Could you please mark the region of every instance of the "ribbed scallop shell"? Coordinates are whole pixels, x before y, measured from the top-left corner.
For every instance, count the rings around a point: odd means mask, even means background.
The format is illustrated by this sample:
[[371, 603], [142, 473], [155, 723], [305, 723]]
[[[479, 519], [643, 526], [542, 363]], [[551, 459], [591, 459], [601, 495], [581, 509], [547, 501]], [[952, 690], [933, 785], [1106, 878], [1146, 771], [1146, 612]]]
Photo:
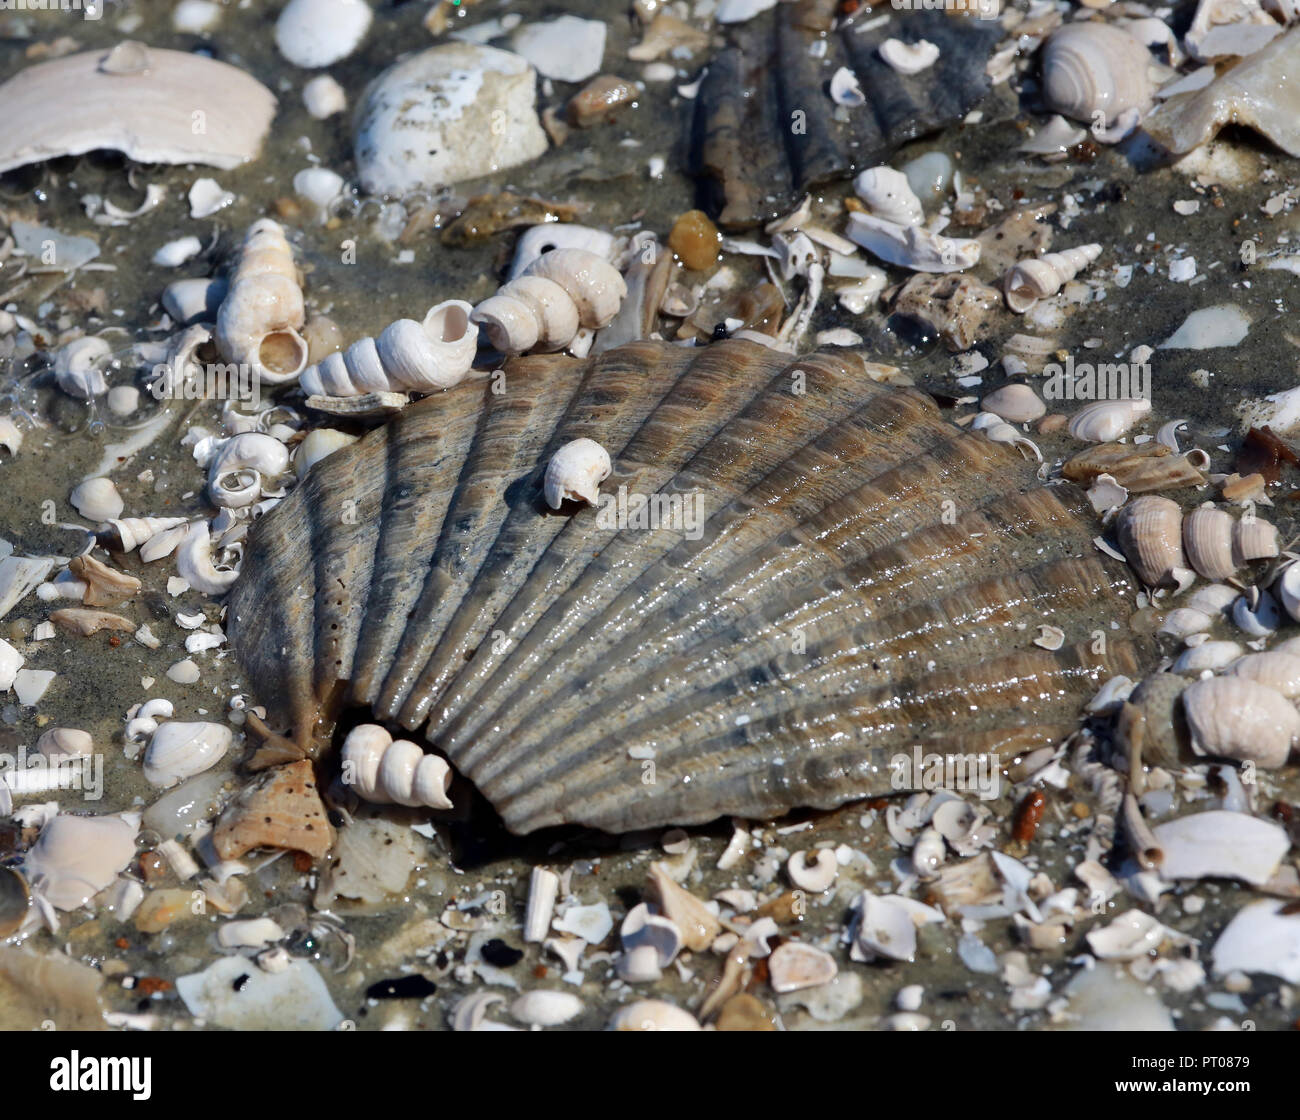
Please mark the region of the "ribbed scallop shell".
[[[323, 742], [341, 706], [422, 734], [486, 795], [515, 833], [570, 822], [616, 831], [823, 807], [891, 790], [890, 759], [913, 749], [1012, 754], [1067, 734], [1083, 701], [1112, 674], [1139, 675], [1137, 651], [1109, 622], [1127, 617], [1128, 575], [1091, 545], [1097, 528], [1078, 490], [1041, 486], [1016, 451], [949, 424], [926, 395], [870, 381], [863, 358], [843, 349], [794, 358], [735, 339], [694, 350], [645, 340], [584, 361], [555, 355], [517, 357], [506, 366], [509, 394], [472, 381], [412, 405], [384, 427], [315, 464], [300, 487], [251, 528], [241, 574], [229, 599], [228, 632], [261, 702], [307, 746]], [[548, 510], [540, 486], [550, 456], [573, 439], [595, 439], [614, 463], [601, 495], [700, 494], [701, 532], [609, 525], [607, 507]], [[1032, 644], [1043, 622], [1063, 628], [1068, 640], [1054, 653]]]

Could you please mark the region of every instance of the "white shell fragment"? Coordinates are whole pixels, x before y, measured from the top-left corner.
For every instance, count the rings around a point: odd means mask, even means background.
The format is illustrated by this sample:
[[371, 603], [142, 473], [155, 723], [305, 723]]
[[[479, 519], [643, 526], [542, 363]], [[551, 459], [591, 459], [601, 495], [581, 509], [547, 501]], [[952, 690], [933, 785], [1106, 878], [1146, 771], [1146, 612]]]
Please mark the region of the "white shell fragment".
[[518, 1021], [529, 1025], [546, 1026], [560, 1025], [576, 1017], [583, 1009], [582, 1001], [571, 993], [552, 990], [534, 990], [518, 997], [510, 1004], [510, 1013]]
[[225, 725], [206, 722], [169, 721], [161, 725], [153, 734], [143, 760], [144, 776], [152, 785], [166, 789], [211, 768], [225, 756], [233, 741], [233, 732]]
[[1216, 976], [1231, 972], [1262, 973], [1277, 976], [1291, 984], [1300, 983], [1300, 914], [1284, 913], [1289, 907], [1287, 900], [1265, 900], [1250, 903], [1238, 912], [1219, 937], [1213, 948], [1213, 969]]
[[628, 1004], [618, 1010], [610, 1021], [610, 1029], [617, 1031], [698, 1031], [702, 1029], [698, 1021], [688, 1012], [672, 1004], [659, 1000], [640, 1000]]
[[513, 34], [512, 43], [514, 50], [531, 64], [544, 77], [567, 82], [584, 81], [600, 72], [605, 49], [606, 27], [604, 21], [583, 19], [568, 14], [545, 22], [524, 24]]
[[115, 65], [116, 51], [89, 51], [31, 65], [0, 86], [0, 103], [6, 107], [0, 123], [0, 172], [22, 165], [103, 148], [118, 150], [140, 163], [197, 163], [230, 169], [257, 157], [275, 112], [275, 99], [268, 89], [237, 67], [194, 53], [130, 44], [144, 60], [143, 67]]
[[234, 1030], [334, 1030], [345, 1018], [333, 1002], [324, 980], [308, 960], [292, 959], [278, 967], [269, 969], [254, 966], [245, 956], [237, 955], [219, 958], [201, 972], [180, 976], [176, 980], [176, 991], [189, 1013], [216, 1026]]
[[343, 87], [328, 74], [312, 78], [304, 85], [302, 93], [304, 105], [309, 115], [318, 120], [323, 120], [343, 111], [347, 108], [347, 97]]
[[29, 881], [40, 884], [41, 895], [53, 906], [62, 910], [73, 910], [85, 905], [93, 896], [112, 884], [118, 873], [125, 869], [136, 854], [135, 838], [139, 823], [130, 823], [122, 816], [84, 816], [60, 814], [46, 824], [24, 861], [23, 867]]
[[398, 62], [369, 86], [356, 114], [355, 153], [361, 184], [370, 193], [394, 196], [449, 185], [528, 162], [547, 150], [547, 140], [536, 113], [536, 74], [523, 58], [509, 52], [475, 44], [454, 42], [428, 48]]
[[1221, 304], [1200, 309], [1191, 313], [1172, 336], [1160, 345], [1160, 349], [1187, 349], [1198, 350], [1236, 346], [1247, 336], [1251, 320], [1242, 309], [1233, 304]]
[[847, 236], [885, 262], [918, 271], [933, 272], [950, 272], [963, 270], [976, 264], [980, 258], [981, 244], [977, 239], [950, 238], [930, 231], [918, 225], [903, 226], [869, 214], [854, 212], [849, 215]]
[[921, 202], [913, 191], [906, 175], [890, 167], [884, 165], [865, 169], [854, 178], [854, 191], [877, 217], [903, 226], [918, 225], [924, 216]]
[[775, 949], [768, 958], [769, 980], [774, 991], [781, 994], [819, 986], [834, 980], [838, 970], [835, 960], [830, 954], [816, 947], [797, 941], [787, 941]]
[[97, 336], [87, 336], [65, 344], [55, 355], [54, 370], [56, 382], [61, 390], [71, 396], [84, 400], [91, 400], [105, 393], [108, 387], [101, 368], [113, 352], [107, 340]]
[[878, 48], [879, 56], [896, 72], [906, 75], [917, 74], [933, 65], [939, 59], [940, 51], [938, 46], [927, 40], [922, 39], [912, 43], [905, 43], [897, 39], [890, 38], [883, 41]]
[[1030, 385], [1017, 383], [1003, 386], [984, 397], [980, 403], [981, 409], [992, 413], [1013, 424], [1033, 422], [1046, 414], [1046, 405]]
[[1158, 869], [1163, 877], [1170, 880], [1212, 878], [1236, 879], [1258, 886], [1272, 878], [1291, 842], [1282, 826], [1240, 812], [1212, 811], [1189, 815], [1154, 826], [1152, 833], [1164, 854]]
[[559, 510], [566, 500], [582, 501], [593, 505], [597, 504], [600, 484], [609, 476], [612, 468], [609, 454], [601, 445], [590, 439], [583, 438], [567, 443], [555, 452], [547, 466], [543, 481], [544, 497], [550, 507]]
[[290, 62], [299, 67], [311, 69], [329, 66], [349, 56], [359, 45], [370, 27], [374, 15], [365, 0], [291, 0], [282, 10], [275, 25], [275, 42], [280, 53]]

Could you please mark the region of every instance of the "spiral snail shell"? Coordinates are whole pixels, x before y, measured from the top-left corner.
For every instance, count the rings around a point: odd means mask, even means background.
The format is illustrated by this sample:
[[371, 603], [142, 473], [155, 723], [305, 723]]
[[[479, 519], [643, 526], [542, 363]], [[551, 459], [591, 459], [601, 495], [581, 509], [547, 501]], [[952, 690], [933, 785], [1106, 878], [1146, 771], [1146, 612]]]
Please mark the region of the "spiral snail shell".
[[471, 305], [464, 301], [448, 300], [431, 307], [420, 324], [407, 318], [394, 321], [376, 338], [364, 338], [348, 347], [346, 351], [333, 353], [303, 373], [300, 384], [307, 394], [331, 397], [351, 397], [393, 391], [429, 393], [460, 383], [470, 370], [477, 348], [477, 334], [470, 321]]
[[362, 799], [377, 804], [394, 803], [409, 807], [424, 806], [437, 809], [450, 809], [452, 805], [446, 794], [451, 782], [451, 771], [446, 761], [436, 755], [428, 755], [415, 743], [408, 740], [395, 740], [378, 724], [362, 724], [353, 729], [344, 740], [341, 756], [344, 780]]
[[1108, 126], [1127, 111], [1144, 112], [1150, 105], [1154, 89], [1149, 72], [1151, 58], [1146, 48], [1128, 32], [1107, 24], [1090, 22], [1064, 25], [1051, 34], [1042, 50], [1043, 97], [1049, 109], [1086, 124], [1101, 120]]
[[153, 536], [187, 523], [185, 517], [133, 517], [121, 519], [110, 519], [99, 526], [97, 537], [100, 544], [113, 551], [129, 552], [142, 545]]
[[291, 248], [280, 225], [268, 219], [260, 219], [248, 229], [227, 294], [217, 313], [216, 340], [223, 354], [231, 361], [249, 367], [263, 383], [275, 385], [292, 381], [305, 367], [309, 348], [299, 332], [305, 321], [303, 296]]
[[535, 348], [547, 351], [560, 350], [573, 341], [580, 328], [601, 329], [615, 317], [627, 293], [626, 283], [616, 268], [601, 256], [583, 249], [559, 248], [544, 253], [527, 267], [521, 276], [508, 282], [493, 296], [476, 306], [471, 317], [474, 322], [482, 324], [493, 347], [507, 353], [521, 353]]
[[1101, 246], [1095, 242], [1081, 246], [1019, 262], [1008, 270], [1004, 278], [1004, 289], [1008, 306], [1016, 313], [1024, 313], [1040, 300], [1055, 294], [1070, 280], [1101, 255]]

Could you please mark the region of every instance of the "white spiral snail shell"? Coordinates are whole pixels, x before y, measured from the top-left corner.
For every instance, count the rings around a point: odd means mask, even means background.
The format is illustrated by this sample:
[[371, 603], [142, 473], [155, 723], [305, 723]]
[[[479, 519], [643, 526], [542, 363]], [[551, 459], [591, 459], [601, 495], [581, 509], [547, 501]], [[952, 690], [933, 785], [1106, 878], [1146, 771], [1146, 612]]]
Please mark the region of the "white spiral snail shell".
[[1052, 111], [1089, 124], [1101, 119], [1109, 127], [1124, 113], [1132, 111], [1140, 115], [1150, 106], [1154, 89], [1149, 72], [1151, 57], [1146, 48], [1128, 32], [1107, 24], [1089, 22], [1064, 25], [1051, 34], [1043, 49], [1042, 67], [1044, 100]]
[[1024, 313], [1040, 300], [1055, 294], [1070, 280], [1100, 256], [1101, 244], [1091, 243], [1082, 246], [1019, 262], [1008, 270], [1004, 278], [1004, 289], [1007, 303], [1011, 310], [1018, 313]]
[[113, 551], [130, 552], [158, 534], [186, 523], [185, 517], [154, 517], [150, 516], [108, 520], [99, 526], [98, 537], [101, 544]]
[[450, 809], [452, 804], [446, 795], [453, 776], [446, 761], [436, 755], [426, 754], [418, 744], [407, 740], [393, 740], [390, 734], [377, 724], [362, 724], [353, 729], [345, 739], [341, 754], [344, 782], [364, 800], [377, 804], [394, 803], [409, 807], [423, 806], [438, 809]]
[[276, 385], [293, 381], [305, 367], [309, 348], [299, 332], [306, 321], [303, 296], [291, 248], [280, 225], [266, 218], [252, 224], [243, 242], [238, 263], [230, 279], [229, 290], [218, 311], [215, 338], [225, 358], [253, 371], [262, 383]]
[[402, 318], [390, 324], [377, 338], [364, 338], [348, 347], [346, 351], [333, 353], [303, 373], [300, 384], [307, 394], [334, 397], [349, 397], [382, 392], [431, 392], [452, 387], [462, 381], [471, 368], [477, 348], [477, 333], [472, 327], [470, 316], [473, 307], [465, 301], [449, 300], [430, 307], [422, 322]]
[[526, 268], [521, 276], [509, 282], [473, 310], [472, 319], [483, 326], [493, 347], [507, 353], [521, 353], [532, 349], [559, 350], [572, 343], [580, 328], [595, 330], [604, 327], [615, 317], [627, 293], [626, 282], [616, 268], [600, 255], [581, 249], [557, 248], [542, 254]]

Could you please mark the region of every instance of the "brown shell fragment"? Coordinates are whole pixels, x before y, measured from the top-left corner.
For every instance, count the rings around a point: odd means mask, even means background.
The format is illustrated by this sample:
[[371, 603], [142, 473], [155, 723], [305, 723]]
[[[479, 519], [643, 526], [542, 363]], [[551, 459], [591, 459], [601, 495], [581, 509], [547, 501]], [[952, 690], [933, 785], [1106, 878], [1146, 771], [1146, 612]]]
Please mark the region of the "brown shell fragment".
[[214, 848], [223, 860], [236, 859], [257, 847], [302, 851], [316, 859], [323, 858], [332, 846], [334, 834], [318, 791], [311, 762], [303, 760], [269, 770], [242, 791], [220, 816], [213, 832]]
[[[889, 21], [866, 27], [874, 18], [867, 7], [833, 25], [836, 0], [811, 0], [801, 4], [778, 4], [775, 11], [728, 29], [728, 45], [713, 56], [696, 98], [692, 161], [712, 197], [708, 208], [727, 230], [759, 225], [789, 210], [803, 194], [884, 161], [903, 144], [960, 120], [990, 90], [986, 61], [1003, 34], [997, 21], [941, 10], [891, 10]], [[892, 37], [910, 43], [925, 39], [939, 47], [938, 61], [917, 75], [898, 74], [877, 52], [881, 43]], [[866, 101], [845, 116], [826, 92], [833, 75], [843, 67], [855, 74]]]
[[85, 583], [87, 588], [83, 601], [87, 607], [106, 606], [134, 597], [141, 591], [142, 583], [138, 578], [112, 568], [91, 556], [87, 554], [72, 558], [68, 568], [74, 578]]
[[1089, 447], [1071, 458], [1061, 467], [1064, 477], [1081, 485], [1089, 485], [1103, 474], [1110, 474], [1118, 484], [1134, 494], [1201, 486], [1207, 481], [1202, 472], [1191, 463], [1186, 455], [1178, 455], [1165, 445], [1152, 442], [1139, 445], [1124, 443], [1104, 443]]
[[962, 273], [939, 274], [916, 274], [899, 288], [892, 307], [894, 313], [913, 320], [936, 332], [951, 351], [959, 352], [971, 349], [979, 339], [989, 318], [1001, 304], [1001, 295], [996, 289]]
[[[1099, 528], [1085, 496], [1069, 485], [1044, 487], [1015, 450], [953, 426], [924, 393], [872, 380], [881, 371], [853, 350], [837, 348], [795, 357], [740, 339], [687, 348], [645, 339], [586, 359], [534, 354], [507, 362], [508, 394], [474, 380], [410, 405], [386, 424], [313, 466], [301, 485], [250, 528], [240, 576], [228, 597], [227, 632], [268, 719], [317, 757], [328, 741], [335, 697], [367, 719], [420, 734], [481, 791], [517, 834], [567, 822], [613, 831], [773, 815], [894, 792], [892, 761], [905, 752], [998, 753], [1001, 760], [1062, 740], [1099, 684], [1113, 675], [1140, 676], [1140, 640], [1108, 626], [1127, 617], [1134, 583], [1126, 568], [1092, 547]], [[599, 504], [557, 514], [545, 505], [540, 482], [555, 451], [578, 438], [598, 441], [613, 463]], [[1038, 623], [1058, 627], [1068, 638], [1057, 651], [1034, 645]], [[1109, 635], [1102, 653], [1087, 638], [1103, 618]]]
[[48, 618], [55, 626], [72, 635], [84, 637], [91, 636], [103, 630], [133, 632], [138, 628], [136, 623], [122, 616], [98, 609], [78, 608], [64, 608], [52, 612]]

